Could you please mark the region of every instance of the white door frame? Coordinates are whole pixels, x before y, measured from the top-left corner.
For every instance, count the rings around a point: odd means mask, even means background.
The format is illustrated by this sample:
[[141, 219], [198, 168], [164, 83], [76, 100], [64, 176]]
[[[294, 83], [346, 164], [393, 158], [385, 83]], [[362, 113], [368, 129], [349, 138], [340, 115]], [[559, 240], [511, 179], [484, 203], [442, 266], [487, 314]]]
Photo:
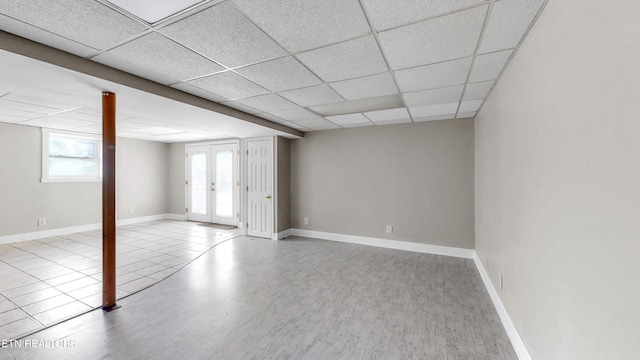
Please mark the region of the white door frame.
[[[190, 160], [188, 156], [190, 148], [223, 145], [234, 145], [237, 150], [236, 154], [234, 154], [234, 169], [235, 167], [233, 183], [236, 188], [234, 195], [234, 210], [236, 213], [234, 216], [235, 220], [233, 224], [240, 227], [242, 223], [240, 221], [242, 218], [242, 201], [243, 195], [241, 183], [243, 180], [242, 174], [241, 147], [241, 141], [238, 139], [229, 139], [231, 140], [226, 140], [207, 142], [189, 144], [185, 145], [185, 209], [189, 208], [190, 184], [188, 184], [190, 165]], [[187, 212], [184, 219], [188, 219], [189, 215]], [[209, 197], [209, 201], [210, 203], [213, 197]], [[212, 204], [207, 204], [209, 208]]]

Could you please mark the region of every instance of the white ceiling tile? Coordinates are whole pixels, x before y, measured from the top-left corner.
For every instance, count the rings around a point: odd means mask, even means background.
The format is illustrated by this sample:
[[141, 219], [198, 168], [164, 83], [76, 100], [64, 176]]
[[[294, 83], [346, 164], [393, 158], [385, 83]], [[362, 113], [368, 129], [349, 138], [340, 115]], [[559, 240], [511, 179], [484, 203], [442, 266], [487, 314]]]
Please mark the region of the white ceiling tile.
[[407, 106], [412, 107], [426, 105], [432, 105], [446, 103], [451, 103], [460, 101], [464, 87], [463, 85], [449, 87], [405, 93], [402, 95]]
[[27, 103], [19, 102], [8, 100], [5, 98], [0, 98], [0, 108], [10, 109], [24, 111], [30, 113], [41, 114], [46, 115], [61, 111], [58, 109], [50, 107], [31, 104]]
[[187, 83], [205, 90], [209, 91], [229, 99], [234, 99], [254, 96], [268, 93], [268, 90], [261, 87], [235, 73], [228, 71], [229, 72], [220, 73], [190, 81]]
[[238, 69], [234, 71], [274, 92], [300, 88], [316, 85], [322, 83], [318, 78], [293, 57], [285, 57]]
[[492, 80], [496, 79], [504, 67], [512, 52], [512, 49], [499, 52], [478, 56], [474, 65], [469, 82], [479, 82], [487, 80]]
[[159, 30], [163, 33], [194, 50], [228, 67], [235, 67], [259, 62], [286, 55], [286, 52], [245, 17], [228, 3], [221, 3], [193, 15]]
[[133, 132], [148, 135], [158, 136], [163, 135], [170, 135], [184, 133], [187, 131], [177, 129], [162, 127], [151, 127], [149, 128], [144, 128], [132, 130], [130, 131]]
[[454, 119], [455, 117], [455, 113], [451, 114], [439, 115], [428, 116], [418, 117], [414, 117], [414, 121], [417, 122], [432, 121], [445, 120]]
[[145, 137], [138, 133], [127, 131], [121, 131], [117, 133], [118, 138], [119, 137], [133, 138], [140, 139], [148, 139]]
[[2, 114], [0, 111], [0, 122], [3, 123], [20, 123], [23, 121], [27, 120], [28, 118], [17, 116]]
[[90, 122], [102, 122], [102, 114], [93, 114], [82, 112], [82, 107], [80, 110], [74, 111], [62, 112], [53, 116], [59, 116], [65, 118], [85, 121]]
[[376, 124], [385, 123], [392, 121], [397, 121], [410, 122], [410, 116], [406, 108], [398, 108], [394, 109], [389, 109], [363, 113], [367, 118]]
[[221, 102], [221, 104], [250, 114], [256, 114], [262, 112], [262, 111], [243, 104], [239, 103], [235, 101], [228, 101], [224, 102]]
[[392, 69], [397, 70], [405, 68], [455, 59], [473, 55], [477, 46], [488, 6], [481, 6], [442, 17], [379, 33], [380, 42]]
[[4, 107], [0, 107], [0, 115], [3, 115], [19, 117], [23, 118], [23, 120], [39, 117], [45, 116], [44, 114], [37, 112], [28, 111], [9, 108]]
[[[212, 140], [212, 135], [206, 136], [202, 136], [202, 134], [195, 133], [191, 132], [185, 132], [183, 133], [172, 134], [166, 135], [155, 135], [148, 140], [159, 142], [169, 143], [176, 142], [181, 142], [199, 140], [205, 140], [203, 139]], [[200, 137], [200, 139], [197, 138]]]
[[65, 117], [64, 115], [54, 115], [26, 121], [21, 124], [48, 128], [62, 129], [73, 128], [90, 125], [92, 124], [92, 122]]
[[411, 118], [406, 118], [402, 119], [398, 119], [379, 121], [375, 122], [376, 125], [386, 125], [401, 124], [410, 123], [412, 122]]
[[226, 70], [223, 67], [169, 39], [157, 33], [151, 33], [96, 56], [91, 60], [164, 84], [169, 84]]
[[[176, 0], [168, 1], [146, 0], [138, 0], [134, 1], [126, 0], [106, 0], [127, 12], [149, 23], [153, 24], [187, 10], [200, 3], [204, 0]], [[213, 0], [212, 5], [223, 0]]]
[[401, 25], [418, 21], [467, 7], [479, 3], [486, 1], [484, 0], [403, 0], [400, 5], [397, 0], [363, 0], [364, 5], [367, 10], [374, 27], [378, 30], [382, 30]]
[[339, 102], [345, 100], [327, 85], [318, 85], [316, 86], [286, 91], [280, 93], [278, 94], [303, 107]]
[[398, 91], [392, 76], [390, 72], [386, 72], [380, 74], [332, 83], [329, 85], [334, 88], [338, 93], [348, 100], [352, 100], [389, 95], [397, 94]]
[[371, 31], [358, 0], [334, 0], [312, 1], [288, 0], [271, 1], [257, 0], [233, 0], [237, 5], [255, 22], [284, 47], [293, 53], [322, 46], [358, 36]]
[[365, 122], [367, 123], [362, 122], [364, 123], [357, 123], [340, 125], [341, 128], [352, 128], [359, 127], [372, 126], [377, 125], [371, 122]]
[[312, 110], [324, 116], [338, 115], [372, 111], [396, 108], [404, 106], [399, 95], [388, 95], [390, 96], [385, 96], [355, 100], [341, 102], [321, 105], [310, 107]]
[[80, 103], [79, 101], [73, 102], [68, 102], [66, 101], [48, 98], [47, 96], [43, 96], [25, 95], [21, 93], [16, 93], [12, 92], [8, 94], [3, 96], [2, 99], [25, 104], [29, 104], [34, 105], [56, 109], [59, 111], [73, 109], [81, 107]]
[[285, 120], [267, 113], [260, 113], [255, 115], [264, 119], [278, 123], [287, 123], [290, 121]]
[[117, 128], [128, 129], [128, 130], [135, 129], [140, 129], [152, 127], [152, 122], [146, 120], [134, 118], [135, 119], [125, 120], [117, 120], [116, 123]]
[[462, 101], [460, 105], [460, 107], [458, 111], [459, 113], [476, 112], [482, 104], [484, 100], [480, 99], [481, 100], [476, 100]]
[[409, 109], [414, 120], [417, 118], [432, 116], [449, 115], [455, 116], [459, 103], [455, 102], [456, 103], [450, 103], [434, 105], [429, 105], [414, 107], [410, 107]]
[[[102, 132], [102, 124], [92, 124], [88, 125], [82, 126], [75, 128], [74, 127], [74, 131], [84, 132], [86, 133], [101, 134]], [[116, 130], [117, 136], [120, 136], [118, 132]]]
[[285, 125], [292, 128], [305, 132], [309, 132], [307, 131], [311, 130], [301, 125], [297, 124], [293, 122], [288, 122], [283, 125]]
[[224, 97], [202, 89], [186, 83], [175, 84], [170, 86], [187, 93], [206, 99], [216, 102], [221, 102], [229, 100]]
[[544, 1], [545, 0], [506, 0], [496, 2], [490, 15], [489, 21], [484, 35], [480, 49], [480, 53], [486, 53], [506, 49], [515, 48], [524, 35]]
[[326, 119], [339, 126], [344, 127], [358, 126], [373, 125], [373, 123], [365, 116], [361, 113], [357, 113], [353, 114], [349, 114], [332, 116], [327, 116]]
[[67, 1], [32, 0], [28, 1], [0, 1], [0, 13], [30, 24], [58, 35], [97, 49], [105, 49], [125, 40], [149, 28], [119, 13], [96, 1], [71, 0]]
[[464, 84], [466, 80], [472, 62], [472, 58], [467, 58], [447, 62], [404, 70], [396, 71], [396, 79], [401, 91], [406, 92], [416, 91], [457, 85]]
[[324, 130], [339, 129], [340, 127], [323, 118], [315, 118], [317, 119], [302, 120], [298, 121], [294, 121], [294, 123], [304, 127], [310, 130]]
[[301, 61], [324, 81], [330, 82], [365, 76], [383, 72], [388, 70], [382, 54], [374, 37], [370, 35], [360, 38], [329, 46], [298, 54], [297, 57]]
[[263, 112], [268, 112], [276, 110], [289, 109], [298, 107], [297, 105], [275, 94], [267, 94], [263, 95], [236, 100], [240, 103], [262, 111]]
[[318, 115], [310, 112], [302, 108], [294, 108], [296, 109], [281, 110], [275, 111], [271, 111], [270, 114], [288, 121], [297, 121], [318, 118]]
[[467, 118], [471, 118], [475, 117], [476, 113], [477, 112], [466, 112], [464, 113], [457, 113], [459, 114], [455, 117], [459, 119]]
[[482, 99], [486, 98], [490, 90], [494, 83], [492, 79], [491, 81], [487, 81], [467, 84], [467, 86], [464, 95], [463, 100], [471, 100]]
[[25, 23], [0, 14], [0, 29], [7, 32], [44, 44], [48, 45], [67, 52], [83, 57], [88, 56], [96, 52], [96, 49], [62, 37]]

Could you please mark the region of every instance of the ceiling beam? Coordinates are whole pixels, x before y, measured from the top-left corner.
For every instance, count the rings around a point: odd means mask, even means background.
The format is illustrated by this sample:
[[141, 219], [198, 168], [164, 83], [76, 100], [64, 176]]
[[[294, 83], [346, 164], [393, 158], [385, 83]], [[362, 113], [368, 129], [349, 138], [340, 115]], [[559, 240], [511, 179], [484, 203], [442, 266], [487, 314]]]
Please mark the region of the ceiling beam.
[[52, 47], [29, 40], [0, 30], [0, 49], [41, 61], [74, 71], [115, 83], [190, 105], [265, 127], [299, 137], [304, 137], [304, 132], [276, 123], [258, 117], [230, 107], [152, 81], [78, 56], [63, 51]]

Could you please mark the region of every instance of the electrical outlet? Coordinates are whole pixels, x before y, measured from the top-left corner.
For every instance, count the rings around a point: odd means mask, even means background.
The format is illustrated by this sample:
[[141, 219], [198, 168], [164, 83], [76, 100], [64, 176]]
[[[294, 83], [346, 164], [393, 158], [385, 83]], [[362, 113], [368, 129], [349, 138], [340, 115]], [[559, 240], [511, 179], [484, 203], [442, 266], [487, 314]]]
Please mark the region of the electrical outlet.
[[305, 217], [304, 220], [304, 224], [307, 225], [309, 224], [309, 219]]
[[503, 275], [501, 272], [499, 275], [499, 284], [500, 290], [504, 290], [504, 286]]
[[45, 226], [46, 224], [46, 218], [39, 218], [38, 221], [38, 226]]
[[386, 233], [390, 234], [393, 233], [393, 226], [391, 225], [386, 225]]
[[129, 211], [129, 215], [134, 215], [134, 208], [130, 208]]

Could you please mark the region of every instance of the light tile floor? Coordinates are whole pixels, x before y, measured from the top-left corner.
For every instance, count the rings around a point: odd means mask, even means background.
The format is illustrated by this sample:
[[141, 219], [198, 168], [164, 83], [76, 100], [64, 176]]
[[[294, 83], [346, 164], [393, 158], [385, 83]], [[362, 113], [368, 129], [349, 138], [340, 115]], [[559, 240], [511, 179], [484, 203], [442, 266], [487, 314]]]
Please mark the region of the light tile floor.
[[[12, 339], [51, 325], [101, 306], [102, 276], [102, 231], [91, 231], [29, 241], [0, 245], [0, 339]], [[192, 222], [163, 220], [121, 227], [117, 228], [117, 269], [116, 273], [117, 295], [119, 299], [150, 286], [171, 275], [218, 243], [240, 235], [241, 230], [223, 230], [202, 226]]]

